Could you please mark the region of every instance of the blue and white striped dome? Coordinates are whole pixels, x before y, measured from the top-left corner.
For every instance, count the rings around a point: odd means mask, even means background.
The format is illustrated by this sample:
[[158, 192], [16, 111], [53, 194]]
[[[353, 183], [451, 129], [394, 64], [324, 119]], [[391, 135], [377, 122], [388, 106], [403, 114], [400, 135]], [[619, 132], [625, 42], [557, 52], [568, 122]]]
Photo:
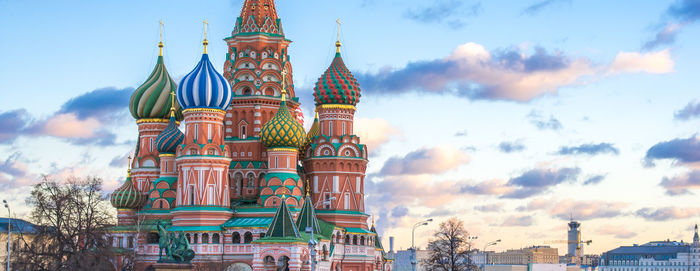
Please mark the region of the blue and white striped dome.
[[225, 110], [230, 103], [232, 96], [231, 86], [227, 80], [219, 73], [215, 69], [209, 60], [208, 54], [204, 53], [200, 61], [194, 69], [182, 79], [177, 89], [177, 96], [178, 102], [183, 109], [200, 108], [208, 108]]

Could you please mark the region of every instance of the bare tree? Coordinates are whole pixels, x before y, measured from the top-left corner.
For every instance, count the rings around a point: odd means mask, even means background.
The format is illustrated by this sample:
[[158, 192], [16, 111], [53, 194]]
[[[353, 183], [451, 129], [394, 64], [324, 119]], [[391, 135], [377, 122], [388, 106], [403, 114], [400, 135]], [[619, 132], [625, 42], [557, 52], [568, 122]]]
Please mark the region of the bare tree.
[[462, 221], [453, 217], [446, 221], [441, 223], [439, 228], [434, 234], [434, 238], [429, 242], [428, 247], [429, 257], [423, 261], [426, 270], [445, 271], [457, 271], [474, 270], [474, 266], [471, 261], [469, 254], [472, 246], [471, 241]]
[[61, 183], [44, 176], [41, 182], [35, 185], [26, 203], [33, 208], [30, 214], [30, 220], [39, 226], [30, 234], [24, 234], [20, 237], [23, 243], [23, 248], [18, 251], [13, 262], [13, 269], [26, 270], [112, 270], [110, 259], [111, 246], [106, 239], [107, 229], [115, 221], [109, 211], [110, 207], [106, 197], [101, 190], [102, 181], [98, 178], [70, 178]]

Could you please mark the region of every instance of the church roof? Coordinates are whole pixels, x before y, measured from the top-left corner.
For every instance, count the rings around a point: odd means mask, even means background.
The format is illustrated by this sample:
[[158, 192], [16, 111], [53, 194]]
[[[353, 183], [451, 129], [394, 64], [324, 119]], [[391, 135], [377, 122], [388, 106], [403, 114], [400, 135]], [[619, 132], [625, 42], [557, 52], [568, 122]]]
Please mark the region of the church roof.
[[239, 17], [234, 28], [233, 35], [247, 33], [263, 33], [277, 35], [283, 35], [283, 33], [280, 22], [278, 17], [274, 0], [245, 0]]
[[[160, 55], [152, 72], [143, 84], [135, 90], [130, 99], [129, 108], [132, 115], [135, 119], [154, 118], [167, 119], [169, 114], [172, 103], [170, 97], [170, 93], [176, 90], [177, 86], [175, 82], [170, 76], [164, 64], [163, 57], [164, 56]], [[179, 105], [175, 104], [176, 111], [176, 117], [178, 121], [183, 119]]]
[[260, 136], [263, 145], [268, 148], [288, 148], [299, 149], [304, 145], [305, 139], [305, 132], [303, 126], [292, 116], [286, 104], [285, 92], [283, 93], [281, 102], [278, 110], [275, 116], [263, 125]]
[[171, 108], [171, 114], [168, 126], [157, 136], [155, 142], [157, 149], [159, 153], [175, 153], [177, 147], [184, 139], [185, 135], [179, 130], [179, 126], [176, 120], [176, 116], [174, 112], [174, 108]]
[[316, 105], [331, 104], [338, 104], [355, 106], [359, 101], [361, 95], [361, 91], [358, 83], [350, 71], [345, 65], [340, 53], [340, 45], [339, 41], [336, 45], [338, 49], [332, 62], [328, 68], [318, 80], [314, 88], [314, 96]]
[[296, 223], [297, 228], [305, 232], [307, 228], [311, 227], [314, 234], [320, 234], [321, 230], [313, 207], [311, 198], [307, 195], [304, 200], [304, 203], [299, 214], [298, 215]]
[[294, 222], [293, 217], [287, 205], [283, 199], [266, 233], [265, 238], [282, 238], [286, 237], [301, 238], [300, 234]]

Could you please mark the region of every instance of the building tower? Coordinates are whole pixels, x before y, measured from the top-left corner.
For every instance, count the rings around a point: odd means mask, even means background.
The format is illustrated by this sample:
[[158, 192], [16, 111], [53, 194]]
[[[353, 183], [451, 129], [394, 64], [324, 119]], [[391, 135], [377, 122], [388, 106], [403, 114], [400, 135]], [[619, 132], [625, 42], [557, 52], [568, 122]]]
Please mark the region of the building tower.
[[[138, 136], [134, 159], [131, 164], [132, 170], [132, 177], [138, 190], [145, 195], [150, 191], [153, 181], [159, 177], [160, 170], [159, 154], [156, 148], [155, 143], [156, 137], [168, 126], [169, 120], [170, 110], [173, 105], [169, 94], [177, 89], [175, 81], [171, 78], [164, 64], [163, 57], [162, 25], [161, 28], [161, 40], [158, 45], [159, 49], [159, 55], [155, 66], [152, 72], [143, 84], [136, 89], [130, 98], [129, 109], [138, 126]], [[178, 123], [183, 119], [179, 105], [175, 104], [175, 119]]]
[[[276, 10], [274, 0], [245, 0], [240, 15], [237, 19], [231, 37], [225, 38], [228, 46], [227, 58], [224, 65], [224, 76], [232, 87], [233, 97], [225, 118], [226, 127], [224, 140], [231, 150], [233, 162], [231, 166], [230, 178], [231, 195], [233, 199], [242, 199], [253, 203], [258, 199], [260, 183], [264, 177], [268, 159], [266, 150], [260, 141], [260, 133], [264, 124], [274, 117], [280, 105], [282, 93], [282, 83], [286, 82], [287, 106], [294, 117], [298, 118], [299, 101], [295, 96], [291, 65], [288, 53], [288, 47], [291, 41], [285, 38]], [[287, 71], [286, 75], [281, 74], [283, 70]]]
[[148, 194], [148, 203], [147, 208], [151, 218], [166, 219], [173, 218], [167, 210], [175, 206], [176, 194], [177, 170], [175, 160], [175, 154], [178, 146], [183, 142], [185, 135], [179, 130], [179, 126], [175, 116], [175, 93], [171, 91], [171, 100], [173, 105], [171, 109], [169, 124], [157, 137], [155, 142], [157, 151], [159, 152], [160, 164], [160, 173], [159, 178], [155, 180]]
[[579, 259], [582, 257], [583, 253], [582, 249], [581, 240], [580, 223], [572, 219], [568, 224], [569, 227], [568, 232], [568, 239], [567, 255], [572, 263], [578, 263]]
[[[282, 97], [281, 102], [278, 110], [275, 116], [271, 119], [262, 127], [261, 138], [262, 144], [267, 148], [268, 158], [268, 171], [264, 178], [260, 184], [260, 194], [259, 203], [266, 207], [275, 206], [281, 202], [285, 195], [291, 195], [284, 200], [288, 204], [297, 207], [301, 207], [301, 202], [303, 185], [303, 181], [297, 173], [298, 160], [298, 150], [304, 145], [305, 137], [304, 127], [292, 116], [286, 104], [286, 93], [283, 82]], [[283, 70], [282, 74], [286, 74]]]
[[318, 130], [317, 135], [310, 138], [310, 143], [306, 149], [303, 163], [307, 178], [311, 180], [311, 190], [313, 203], [320, 208], [317, 213], [318, 217], [329, 222], [348, 227], [355, 227], [367, 230], [367, 219], [368, 215], [364, 213], [364, 180], [367, 161], [367, 148], [353, 132], [355, 107], [360, 97], [360, 89], [356, 80], [344, 64], [340, 51], [341, 44], [339, 39], [336, 43], [336, 54], [331, 64], [319, 79], [314, 88], [314, 94], [318, 116]]
[[204, 51], [200, 61], [192, 71], [183, 78], [177, 90], [177, 102], [182, 106], [185, 124], [185, 137], [183, 142], [177, 149], [175, 162], [177, 166], [178, 178], [176, 193], [176, 207], [172, 210], [174, 226], [219, 226], [231, 217], [228, 175], [228, 168], [231, 160], [229, 148], [224, 144], [224, 122], [225, 110], [230, 103], [231, 97], [230, 85], [215, 69], [211, 63], [207, 52], [206, 25], [205, 20], [205, 28]]

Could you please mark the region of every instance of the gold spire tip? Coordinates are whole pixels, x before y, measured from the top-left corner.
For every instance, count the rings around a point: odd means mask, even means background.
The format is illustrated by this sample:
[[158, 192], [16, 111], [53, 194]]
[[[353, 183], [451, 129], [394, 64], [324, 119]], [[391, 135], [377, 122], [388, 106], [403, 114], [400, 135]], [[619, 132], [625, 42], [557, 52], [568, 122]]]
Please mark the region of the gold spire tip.
[[128, 165], [127, 174], [127, 178], [130, 178], [131, 176], [131, 166], [132, 158], [130, 154], [127, 158], [128, 160], [128, 162], [127, 167]]
[[337, 26], [337, 40], [335, 44], [336, 48], [336, 53], [340, 53], [340, 48], [342, 45], [340, 41], [340, 28], [341, 24], [340, 19], [338, 19], [336, 20]]
[[175, 92], [173, 91], [170, 92], [171, 100], [170, 117], [175, 117]]
[[163, 49], [164, 45], [163, 40], [163, 28], [164, 24], [162, 18], [159, 22], [160, 26], [160, 39], [158, 44], [159, 50], [159, 56], [162, 56], [163, 54]]
[[286, 68], [284, 68], [281, 73], [282, 77], [282, 86], [281, 95], [281, 99], [283, 102], [286, 101], [286, 75], [287, 73]]
[[205, 20], [203, 21], [204, 25], [204, 38], [203, 42], [204, 48], [204, 54], [207, 54], [207, 47], [208, 43], [207, 36], [207, 30], [208, 24], [207, 20]]

